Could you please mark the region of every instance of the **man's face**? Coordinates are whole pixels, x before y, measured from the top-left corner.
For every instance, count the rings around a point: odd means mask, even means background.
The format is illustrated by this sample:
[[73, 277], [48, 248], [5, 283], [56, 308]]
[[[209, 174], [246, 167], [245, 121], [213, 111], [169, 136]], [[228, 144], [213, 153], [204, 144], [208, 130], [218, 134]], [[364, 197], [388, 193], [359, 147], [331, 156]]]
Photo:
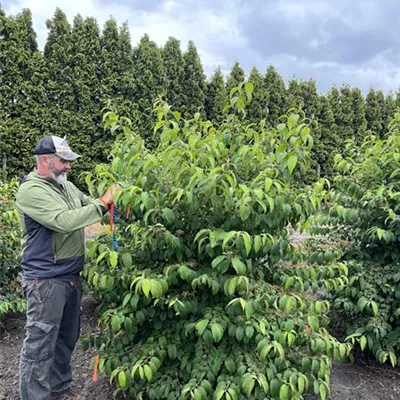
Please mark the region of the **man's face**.
[[59, 184], [64, 184], [67, 180], [67, 175], [69, 171], [71, 168], [71, 162], [69, 161], [64, 160], [55, 155], [50, 155], [52, 156], [47, 156], [48, 162], [48, 167], [49, 171], [52, 176], [52, 178], [56, 180]]

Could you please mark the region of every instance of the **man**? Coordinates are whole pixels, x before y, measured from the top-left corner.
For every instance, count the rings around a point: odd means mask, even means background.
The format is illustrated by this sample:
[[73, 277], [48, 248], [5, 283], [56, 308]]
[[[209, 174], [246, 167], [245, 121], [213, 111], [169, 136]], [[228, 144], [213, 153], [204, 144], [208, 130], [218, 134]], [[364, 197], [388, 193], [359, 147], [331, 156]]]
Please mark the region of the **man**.
[[40, 140], [36, 147], [37, 167], [22, 184], [17, 195], [16, 205], [21, 217], [24, 246], [22, 263], [23, 277], [22, 287], [27, 300], [27, 332], [21, 353], [20, 366], [20, 392], [21, 400], [47, 400], [52, 395], [58, 395], [68, 390], [72, 380], [70, 360], [72, 353], [79, 336], [81, 291], [79, 280], [79, 273], [83, 267], [85, 250], [84, 235], [84, 227], [100, 221], [112, 202], [118, 185], [111, 186], [100, 199], [93, 200], [86, 196], [67, 180], [67, 175], [71, 167], [71, 162], [81, 156], [72, 151], [65, 139], [54, 136], [47, 136]]

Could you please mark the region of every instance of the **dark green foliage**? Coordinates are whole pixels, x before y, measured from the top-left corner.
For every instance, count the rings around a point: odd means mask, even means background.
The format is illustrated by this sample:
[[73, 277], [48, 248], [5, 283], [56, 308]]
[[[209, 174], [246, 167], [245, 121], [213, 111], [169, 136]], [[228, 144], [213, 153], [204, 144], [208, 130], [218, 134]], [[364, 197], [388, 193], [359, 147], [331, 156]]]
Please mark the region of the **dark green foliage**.
[[0, 13], [0, 55], [0, 164], [1, 174], [10, 178], [19, 175], [23, 175], [28, 172], [33, 163], [32, 143], [35, 143], [40, 134], [43, 122], [43, 113], [45, 109], [45, 104], [43, 86], [43, 74], [44, 68], [42, 55], [37, 51], [36, 36], [32, 27], [32, 18], [29, 10], [25, 10], [15, 17], [6, 17], [4, 13]]
[[[289, 86], [287, 92], [287, 101], [290, 106], [303, 111], [309, 120], [313, 122], [317, 121], [320, 108], [320, 99], [317, 92], [316, 83], [314, 80], [299, 80], [293, 79], [289, 82]], [[321, 156], [324, 151], [320, 148], [324, 146], [324, 144], [321, 140], [321, 133], [318, 123], [313, 129], [314, 146], [311, 153], [312, 162], [311, 169], [306, 176], [300, 178], [300, 180], [308, 183], [316, 180], [320, 173], [321, 167], [318, 161], [322, 161]]]
[[268, 66], [264, 80], [265, 84], [264, 85], [266, 93], [267, 103], [267, 121], [269, 126], [273, 126], [277, 125], [279, 117], [285, 113], [290, 105], [287, 100], [285, 86], [282, 78], [273, 66]]
[[316, 117], [318, 124], [317, 131], [318, 129], [318, 141], [317, 139], [314, 146], [315, 154], [315, 159], [319, 167], [319, 172], [321, 176], [329, 178], [333, 176], [333, 168], [334, 162], [333, 157], [339, 147], [339, 142], [338, 131], [335, 123], [335, 119], [327, 96], [320, 96], [319, 102], [320, 106], [319, 111]]
[[[118, 111], [125, 114], [133, 115], [135, 108], [133, 98], [135, 90], [135, 85], [132, 66], [133, 65], [131, 41], [129, 30], [127, 24], [123, 24], [119, 31], [116, 21], [112, 18], [107, 20], [103, 29], [101, 37], [101, 103], [103, 107], [110, 105]], [[106, 149], [112, 142], [112, 137], [102, 137], [107, 142]]]
[[[72, 178], [78, 182], [78, 176], [84, 171], [91, 170], [98, 161], [106, 159], [104, 152], [104, 143], [98, 140], [101, 129], [101, 110], [102, 108], [100, 100], [101, 96], [101, 46], [99, 29], [96, 21], [92, 18], [88, 18], [84, 20], [78, 15], [74, 20], [71, 36], [72, 41], [71, 58], [71, 70], [73, 94], [73, 105], [72, 109], [73, 119], [64, 133], [68, 136], [69, 142], [75, 151], [86, 156], [79, 162], [74, 165]], [[92, 149], [88, 153], [87, 149]]]
[[172, 37], [170, 37], [167, 41], [163, 49], [163, 56], [164, 68], [166, 79], [166, 99], [173, 108], [179, 111], [181, 110], [185, 100], [183, 86], [185, 69], [184, 71], [184, 61], [180, 46], [180, 41]]
[[360, 89], [356, 88], [352, 88], [351, 93], [352, 91], [353, 103], [352, 107], [353, 111], [353, 122], [354, 138], [357, 144], [361, 144], [365, 137], [367, 128], [367, 124], [365, 108], [365, 101]]
[[349, 139], [354, 139], [354, 127], [353, 123], [354, 117], [353, 100], [353, 96], [351, 88], [347, 85], [343, 85], [340, 89], [340, 113], [339, 118], [337, 124], [339, 130], [339, 134], [340, 140], [344, 142]]
[[[30, 11], [26, 10], [14, 17], [9, 17], [0, 9], [0, 33], [3, 38], [0, 43], [0, 169], [9, 177], [26, 174], [34, 165], [32, 149], [36, 141], [45, 134], [66, 135], [74, 148], [84, 156], [74, 169], [72, 180], [82, 187], [79, 175], [83, 170], [91, 170], [96, 163], [105, 161], [115, 137], [113, 132], [104, 132], [101, 121], [101, 109], [108, 107], [119, 114], [130, 116], [137, 131], [154, 147], [158, 140], [151, 131], [155, 116], [150, 114], [154, 103], [160, 95], [178, 111], [191, 117], [197, 112], [215, 123], [221, 122], [224, 117], [221, 111], [228, 102], [229, 91], [245, 80], [245, 74], [238, 61], [233, 66], [224, 90], [221, 85], [224, 81], [221, 71], [217, 70], [207, 83], [196, 47], [193, 42], [189, 42], [187, 50], [182, 56], [179, 40], [170, 37], [161, 51], [146, 35], [133, 51], [127, 22], [119, 27], [114, 19], [108, 19], [101, 33], [95, 19], [76, 16], [71, 27], [64, 13], [59, 8], [47, 23], [49, 33], [43, 53], [38, 51]], [[346, 140], [354, 137], [359, 144], [368, 130], [380, 136], [386, 131], [392, 114], [400, 104], [400, 95], [384, 97], [381, 91], [370, 90], [365, 101], [360, 90], [344, 85], [340, 89], [332, 88], [328, 95], [331, 110], [335, 119], [333, 126], [325, 122], [314, 129], [313, 171], [329, 171], [331, 159], [324, 160], [325, 155], [330, 155], [336, 140], [340, 152]], [[268, 127], [277, 126], [279, 116], [293, 106], [303, 110], [310, 119], [316, 121], [320, 112], [315, 80], [291, 80], [286, 91], [284, 82], [274, 67], [269, 66], [263, 78], [256, 68], [251, 69], [247, 81], [253, 83], [253, 100], [246, 110], [248, 122], [256, 122], [265, 118]], [[332, 140], [324, 141], [324, 137], [336, 137]]]
[[161, 50], [155, 42], [151, 41], [148, 35], [144, 35], [141, 39], [138, 46], [133, 49], [133, 61], [134, 87], [133, 98], [136, 108], [136, 113], [132, 116], [134, 125], [138, 133], [145, 139], [147, 146], [154, 147], [158, 144], [158, 139], [153, 132], [153, 128], [155, 117], [152, 112], [154, 104], [158, 97], [165, 94], [166, 83]]
[[239, 63], [239, 62], [236, 61], [233, 66], [229, 75], [227, 79], [226, 86], [227, 95], [229, 96], [232, 89], [236, 87], [240, 84], [244, 82], [245, 78], [245, 74]]
[[189, 41], [187, 50], [184, 54], [184, 80], [183, 85], [184, 99], [184, 103], [182, 108], [184, 116], [192, 116], [198, 112], [202, 115], [206, 114], [204, 109], [205, 101], [206, 79], [200, 59], [195, 44], [191, 41]]
[[20, 289], [20, 285], [18, 281], [18, 275], [20, 272], [20, 256], [21, 248], [18, 215], [14, 207], [13, 200], [18, 188], [17, 181], [12, 181], [6, 184], [0, 180], [0, 271], [0, 324], [2, 318], [8, 313], [22, 312], [25, 307], [25, 302]]
[[208, 119], [214, 123], [218, 123], [222, 122], [223, 118], [223, 108], [227, 105], [228, 99], [224, 81], [224, 78], [220, 68], [217, 68], [211, 78], [207, 85], [206, 95], [205, 100], [205, 111]]
[[247, 107], [247, 118], [251, 123], [256, 123], [263, 119], [266, 119], [267, 115], [266, 111], [267, 103], [267, 94], [264, 85], [264, 78], [263, 76], [256, 67], [253, 67], [250, 72], [248, 82], [253, 83], [253, 88], [252, 99], [251, 103]]
[[374, 89], [370, 89], [366, 97], [366, 109], [367, 129], [371, 131], [374, 134], [380, 137], [383, 133], [383, 118], [380, 99], [379, 100], [380, 95]]
[[291, 114], [283, 117], [278, 129], [268, 130], [261, 123], [249, 130], [243, 109], [251, 93], [251, 84], [241, 85], [230, 100], [232, 106], [225, 122], [210, 129], [211, 123], [197, 118], [184, 121], [163, 102], [157, 108], [158, 121], [155, 128], [160, 134], [160, 143], [155, 151], [149, 151], [139, 136], [134, 134], [125, 120], [109, 112], [105, 119], [106, 126], [121, 133], [112, 153], [112, 164], [98, 166], [95, 183], [88, 178], [89, 187], [96, 193], [118, 176], [122, 189], [117, 199], [121, 217], [118, 221], [119, 252], [110, 250], [110, 237], [104, 237], [88, 245], [90, 261], [83, 274], [90, 286], [103, 301], [101, 323], [102, 331], [83, 340], [84, 347], [96, 346], [100, 354], [99, 370], [105, 372], [117, 386], [117, 391], [126, 391], [130, 398], [169, 399], [272, 399], [299, 398], [311, 390], [325, 400], [329, 390], [330, 358], [340, 359], [348, 353], [350, 347], [339, 343], [325, 330], [328, 301], [312, 298], [312, 292], [322, 288], [328, 292], [336, 290], [345, 283], [345, 267], [335, 262], [336, 255], [322, 254], [318, 258], [323, 267], [308, 263], [305, 255], [293, 250], [289, 244], [288, 225], [294, 226], [319, 208], [324, 180], [310, 187], [301, 187], [291, 178], [295, 170], [309, 168], [310, 131], [303, 114]]
[[327, 226], [332, 237], [337, 235], [343, 243], [344, 259], [349, 264], [349, 285], [335, 294], [333, 321], [344, 334], [350, 335], [348, 339], [359, 344], [362, 349], [367, 348], [381, 362], [390, 361], [394, 367], [397, 363], [397, 359], [400, 349], [400, 323], [399, 319], [400, 301], [400, 253], [398, 243], [400, 235], [399, 200], [400, 193], [399, 178], [400, 170], [398, 162], [400, 158], [399, 144], [400, 132], [400, 113], [397, 112], [384, 139], [371, 135], [365, 138], [361, 146], [352, 141], [348, 142], [344, 154], [335, 156], [337, 170], [340, 174], [335, 178], [334, 187], [330, 201], [333, 205], [327, 217], [317, 217], [318, 222], [323, 226]]
[[386, 96], [385, 101], [384, 111], [383, 120], [384, 120], [383, 125], [383, 129], [385, 133], [389, 130], [389, 126], [392, 119], [396, 112], [396, 111], [400, 111], [400, 105], [397, 105], [394, 97], [392, 93], [390, 93]]

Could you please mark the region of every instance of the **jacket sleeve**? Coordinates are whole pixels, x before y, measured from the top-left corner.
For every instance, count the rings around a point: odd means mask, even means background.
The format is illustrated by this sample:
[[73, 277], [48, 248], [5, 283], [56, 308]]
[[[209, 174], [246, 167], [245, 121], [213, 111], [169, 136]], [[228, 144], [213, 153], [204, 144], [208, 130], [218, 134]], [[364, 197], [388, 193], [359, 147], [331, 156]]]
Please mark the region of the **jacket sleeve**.
[[100, 200], [92, 200], [86, 205], [80, 208], [71, 210], [64, 203], [61, 198], [58, 203], [53, 195], [45, 188], [23, 184], [21, 187], [16, 199], [16, 205], [20, 212], [27, 215], [42, 225], [56, 232], [66, 233], [75, 231], [97, 222], [101, 221], [105, 209]]

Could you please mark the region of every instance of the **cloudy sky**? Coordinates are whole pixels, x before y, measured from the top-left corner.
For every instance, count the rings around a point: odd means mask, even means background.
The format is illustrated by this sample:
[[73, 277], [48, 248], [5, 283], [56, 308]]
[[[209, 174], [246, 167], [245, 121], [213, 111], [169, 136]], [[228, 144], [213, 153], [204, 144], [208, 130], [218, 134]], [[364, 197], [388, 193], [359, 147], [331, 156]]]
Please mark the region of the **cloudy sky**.
[[235, 61], [239, 61], [247, 74], [254, 65], [264, 72], [268, 65], [274, 65], [286, 81], [293, 77], [316, 79], [320, 92], [326, 92], [333, 85], [348, 84], [359, 87], [365, 92], [371, 87], [385, 91], [397, 91], [400, 87], [400, 0], [216, 0], [3, 0], [2, 4], [8, 14], [16, 14], [24, 8], [31, 9], [39, 43], [42, 49], [48, 32], [44, 22], [52, 16], [57, 5], [65, 12], [71, 22], [76, 14], [95, 17], [101, 27], [111, 14], [119, 22], [128, 21], [134, 46], [145, 32], [152, 39], [162, 46], [170, 35], [180, 39], [183, 51], [189, 39], [194, 41], [200, 54], [205, 71], [209, 77], [218, 64], [227, 75]]

